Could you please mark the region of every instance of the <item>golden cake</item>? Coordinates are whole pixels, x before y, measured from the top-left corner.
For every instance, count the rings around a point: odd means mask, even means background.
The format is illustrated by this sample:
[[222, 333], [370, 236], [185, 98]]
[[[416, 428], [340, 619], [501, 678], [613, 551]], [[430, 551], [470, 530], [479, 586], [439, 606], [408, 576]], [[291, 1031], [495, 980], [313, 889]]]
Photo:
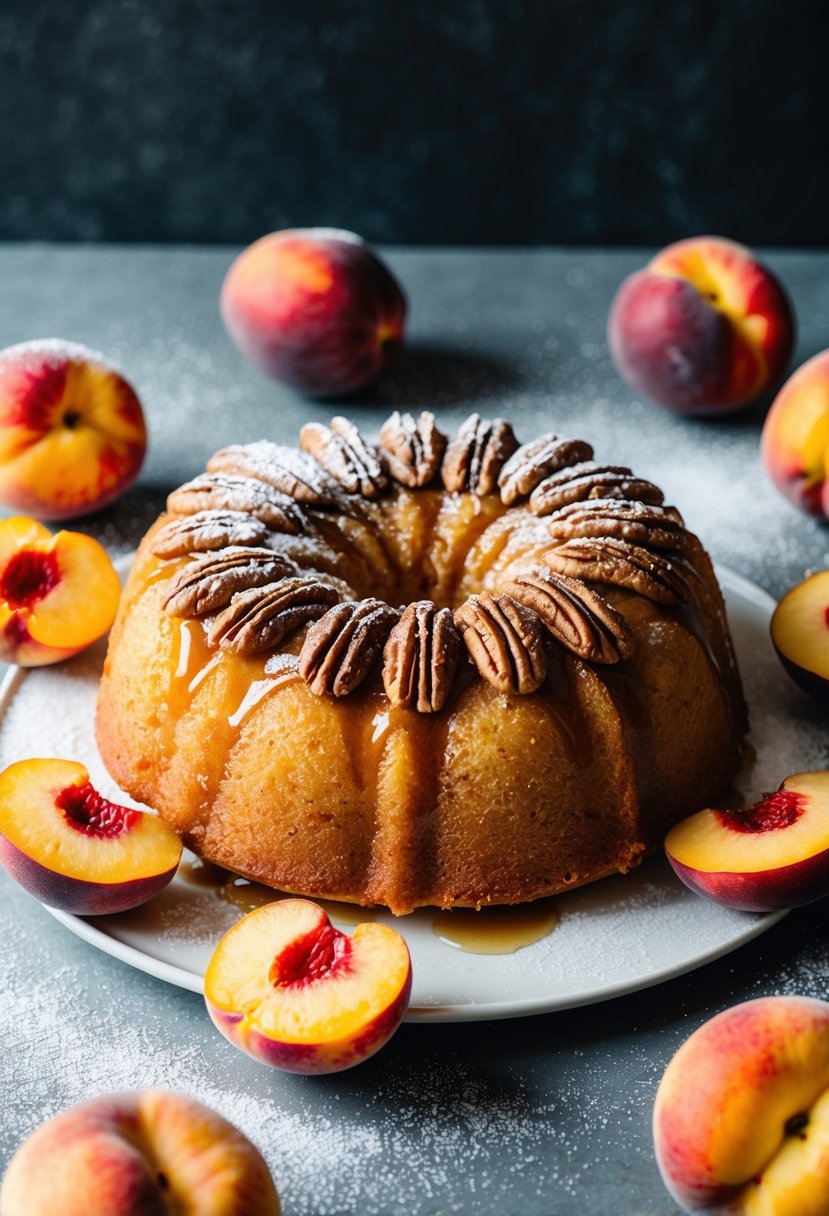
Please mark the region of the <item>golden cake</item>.
[[470, 906], [531, 900], [630, 869], [656, 846], [670, 827], [728, 786], [740, 764], [746, 714], [721, 594], [709, 558], [657, 487], [622, 467], [595, 463], [588, 443], [551, 434], [521, 446], [508, 421], [470, 416], [450, 442], [427, 411], [416, 418], [394, 413], [372, 445], [344, 418], [303, 427], [298, 450], [265, 441], [218, 451], [204, 473], [175, 491], [138, 550], [111, 636], [96, 714], [102, 759], [123, 790], [156, 809], [198, 855], [247, 877], [289, 892], [385, 906], [400, 914], [422, 905]]

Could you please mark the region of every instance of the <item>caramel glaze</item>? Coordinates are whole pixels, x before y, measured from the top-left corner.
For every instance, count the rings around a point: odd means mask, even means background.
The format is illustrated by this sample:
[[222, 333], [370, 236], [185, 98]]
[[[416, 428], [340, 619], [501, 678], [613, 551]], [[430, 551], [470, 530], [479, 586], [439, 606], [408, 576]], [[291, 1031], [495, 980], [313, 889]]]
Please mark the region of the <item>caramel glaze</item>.
[[[245, 913], [281, 899], [294, 898], [289, 894], [247, 879], [197, 857], [193, 862], [181, 862], [177, 875], [188, 884], [212, 891], [219, 900], [238, 908]], [[377, 910], [343, 902], [316, 898], [314, 902], [323, 908], [329, 917], [342, 923], [356, 925], [376, 918]]]
[[555, 903], [548, 898], [518, 906], [475, 909], [455, 909], [438, 913], [432, 923], [432, 932], [445, 944], [468, 953], [490, 955], [513, 953], [550, 935], [561, 920]]

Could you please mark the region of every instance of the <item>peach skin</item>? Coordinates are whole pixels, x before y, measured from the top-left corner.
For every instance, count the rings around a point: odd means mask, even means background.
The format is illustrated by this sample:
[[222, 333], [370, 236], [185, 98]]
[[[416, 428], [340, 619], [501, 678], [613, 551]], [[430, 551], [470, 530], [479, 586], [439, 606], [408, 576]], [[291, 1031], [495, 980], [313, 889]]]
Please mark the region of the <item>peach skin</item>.
[[0, 351], [0, 502], [44, 520], [60, 520], [96, 511], [119, 497], [137, 476], [143, 461], [147, 440], [143, 411], [132, 386], [100, 355], [79, 344], [53, 340], [22, 343]]
[[379, 923], [360, 923], [350, 937], [335, 928], [322, 908], [308, 900], [293, 898], [272, 902], [248, 914], [224, 935], [213, 954], [205, 978], [205, 999], [212, 1020], [229, 1041], [264, 1064], [299, 1073], [328, 1073], [351, 1068], [379, 1050], [397, 1029], [408, 1007], [412, 976], [409, 952], [399, 933]]
[[829, 475], [829, 349], [813, 357], [796, 370], [779, 391], [766, 418], [761, 439], [761, 453], [766, 470], [775, 486], [794, 506], [808, 514], [829, 519], [829, 491], [826, 486]]
[[97, 541], [80, 533], [62, 531], [54, 535], [33, 519], [17, 515], [0, 521], [0, 660], [28, 667], [53, 663], [75, 655], [105, 634], [114, 621], [121, 593], [120, 580], [105, 550]]
[[794, 342], [794, 318], [787, 296], [775, 276], [744, 247], [719, 237], [707, 236], [679, 241], [660, 252], [645, 269], [626, 278], [613, 300], [608, 323], [609, 345], [618, 370], [634, 389], [672, 411], [684, 414], [718, 414], [744, 407], [778, 382], [789, 360]]
[[357, 390], [373, 380], [386, 365], [402, 342], [406, 302], [398, 283], [383, 262], [359, 236], [337, 229], [291, 229], [268, 234], [244, 250], [230, 267], [221, 292], [221, 312], [228, 334], [242, 355], [268, 375], [306, 393], [317, 395], [343, 394]]
[[829, 571], [822, 571], [808, 577], [794, 587], [782, 597], [773, 614], [770, 628], [771, 638], [777, 654], [788, 675], [808, 693], [825, 706], [829, 708]]
[[169, 1090], [103, 1095], [69, 1109], [41, 1126], [13, 1155], [0, 1190], [1, 1216], [185, 1216], [279, 1216], [280, 1208], [277, 1192], [262, 1156], [249, 1140], [218, 1113], [188, 1097]]
[[658, 1166], [671, 1196], [689, 1213], [702, 1211], [720, 1216], [824, 1216], [829, 1209], [829, 1002], [798, 996], [768, 996], [729, 1008], [702, 1025], [686, 1040], [669, 1063], [658, 1088], [653, 1117], [653, 1133]]
[[53, 759], [29, 759], [16, 762], [0, 773], [0, 862], [17, 882], [42, 902], [71, 913], [86, 916], [126, 911], [147, 901], [173, 878], [182, 853], [180, 838], [158, 816], [111, 802], [92, 788], [86, 767], [72, 761]]
[[780, 910], [810, 903], [829, 894], [829, 772], [810, 772], [788, 776], [779, 789], [745, 811], [702, 810], [677, 824], [665, 838], [665, 851], [672, 868], [689, 888], [726, 906], [756, 912]]

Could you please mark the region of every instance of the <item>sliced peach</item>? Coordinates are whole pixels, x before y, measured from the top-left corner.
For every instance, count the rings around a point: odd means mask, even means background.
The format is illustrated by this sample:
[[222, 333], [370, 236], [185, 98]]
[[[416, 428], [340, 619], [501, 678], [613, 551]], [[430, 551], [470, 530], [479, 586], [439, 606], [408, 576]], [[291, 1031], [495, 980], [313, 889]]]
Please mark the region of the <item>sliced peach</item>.
[[405, 942], [395, 930], [378, 923], [358, 924], [351, 938], [335, 928], [322, 908], [307, 900], [293, 898], [270, 903], [248, 914], [224, 935], [214, 953], [205, 976], [205, 999], [212, 1020], [230, 1042], [263, 1063], [299, 1073], [329, 1073], [352, 1067], [376, 1052], [398, 1028], [408, 1006], [412, 977], [410, 957]]
[[182, 847], [180, 840], [159, 816], [108, 801], [93, 789], [85, 766], [72, 761], [56, 759], [28, 759], [13, 764], [0, 773], [0, 861], [16, 881], [43, 903], [77, 915], [107, 914], [129, 910], [148, 900], [171, 880], [179, 863]]
[[751, 911], [772, 911], [806, 904], [829, 894], [829, 772], [810, 772], [788, 776], [778, 790], [745, 811], [704, 810], [683, 820], [666, 837], [665, 848], [670, 865], [689, 888], [729, 907]]
[[97, 541], [81, 533], [62, 531], [54, 535], [37, 521], [20, 515], [0, 521], [0, 660], [24, 666], [37, 666], [56, 662], [78, 653], [105, 634], [113, 623], [120, 596], [120, 580], [105, 550]]
[[780, 601], [772, 617], [771, 626], [771, 638], [784, 669], [804, 690], [829, 707], [829, 571], [824, 571], [809, 577], [789, 591]]
[[95, 511], [117, 498], [138, 475], [146, 449], [146, 430], [141, 404], [130, 384], [101, 355], [81, 345], [55, 340], [22, 343], [0, 351], [0, 500], [18, 510], [32, 513], [43, 519], [58, 520]]

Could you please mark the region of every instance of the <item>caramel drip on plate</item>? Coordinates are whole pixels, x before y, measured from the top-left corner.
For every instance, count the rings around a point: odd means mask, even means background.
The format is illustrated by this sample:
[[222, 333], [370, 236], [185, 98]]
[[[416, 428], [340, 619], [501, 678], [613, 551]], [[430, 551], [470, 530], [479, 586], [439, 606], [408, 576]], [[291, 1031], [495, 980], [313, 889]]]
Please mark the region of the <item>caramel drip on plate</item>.
[[512, 953], [545, 938], [555, 929], [560, 919], [555, 903], [547, 898], [523, 905], [506, 907], [490, 907], [479, 910], [461, 909], [439, 912], [432, 921], [432, 932], [445, 944], [468, 953], [491, 955]]
[[[245, 913], [275, 901], [294, 897], [287, 893], [244, 878], [200, 858], [189, 861], [181, 862], [177, 875], [190, 885], [211, 890], [220, 901], [238, 908]], [[314, 897], [312, 901], [322, 907], [330, 918], [341, 923], [354, 925], [376, 919], [377, 912], [374, 908]]]

